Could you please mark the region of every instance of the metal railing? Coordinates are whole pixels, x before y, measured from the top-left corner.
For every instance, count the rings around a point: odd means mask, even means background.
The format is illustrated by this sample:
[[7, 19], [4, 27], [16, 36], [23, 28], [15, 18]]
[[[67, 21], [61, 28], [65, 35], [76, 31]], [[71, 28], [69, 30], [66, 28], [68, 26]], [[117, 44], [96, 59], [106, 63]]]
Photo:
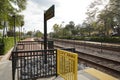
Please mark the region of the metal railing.
[[62, 50], [57, 50], [57, 71], [58, 75], [59, 75], [65, 79], [66, 80], [77, 80], [77, 71], [78, 59], [78, 55], [75, 53]]
[[40, 50], [44, 48], [43, 43], [43, 41], [20, 41], [17, 43], [16, 50], [19, 51], [29, 51], [36, 50]]
[[[58, 74], [56, 72], [56, 50], [50, 49], [52, 50], [43, 50], [43, 41], [20, 41], [22, 42], [18, 42], [15, 46], [12, 52], [12, 74], [13, 80], [17, 79], [18, 80], [35, 80], [42, 77], [47, 77]], [[45, 63], [45, 57], [44, 59], [45, 52], [47, 55], [47, 62], [45, 65], [44, 61]]]
[[[16, 49], [22, 51], [20, 50], [26, 51], [28, 51], [31, 50], [29, 51], [34, 50], [40, 50], [44, 49], [44, 41], [19, 41], [17, 44], [17, 45]], [[48, 41], [47, 44], [48, 45], [48, 49], [54, 49], [54, 42], [52, 41]]]
[[[14, 74], [13, 78], [15, 78], [15, 73], [17, 73], [17, 79], [20, 80], [27, 80], [34, 79], [34, 80], [38, 78], [44, 77], [48, 77], [54, 75], [56, 75], [56, 51], [54, 50], [36, 50], [34, 51], [22, 51], [12, 52], [13, 68], [13, 76]], [[44, 63], [44, 52], [46, 51], [47, 53], [47, 64]]]

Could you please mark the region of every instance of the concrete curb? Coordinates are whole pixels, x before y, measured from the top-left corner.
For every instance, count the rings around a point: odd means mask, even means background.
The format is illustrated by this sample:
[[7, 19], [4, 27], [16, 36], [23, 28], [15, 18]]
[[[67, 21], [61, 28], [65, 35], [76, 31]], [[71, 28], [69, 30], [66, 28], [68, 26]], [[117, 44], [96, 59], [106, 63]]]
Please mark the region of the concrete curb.
[[13, 50], [13, 46], [5, 55], [3, 55], [2, 59], [0, 61], [1, 62], [9, 59], [12, 51]]

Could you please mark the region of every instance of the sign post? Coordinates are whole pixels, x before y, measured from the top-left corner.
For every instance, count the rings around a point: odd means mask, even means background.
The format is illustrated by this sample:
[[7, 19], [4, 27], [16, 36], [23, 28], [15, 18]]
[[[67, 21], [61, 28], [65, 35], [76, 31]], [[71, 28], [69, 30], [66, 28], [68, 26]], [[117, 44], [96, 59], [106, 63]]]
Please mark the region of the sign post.
[[48, 20], [53, 17], [54, 17], [54, 5], [52, 5], [49, 9], [44, 12], [44, 45], [45, 55], [44, 53], [45, 57], [45, 65], [47, 62], [47, 20]]

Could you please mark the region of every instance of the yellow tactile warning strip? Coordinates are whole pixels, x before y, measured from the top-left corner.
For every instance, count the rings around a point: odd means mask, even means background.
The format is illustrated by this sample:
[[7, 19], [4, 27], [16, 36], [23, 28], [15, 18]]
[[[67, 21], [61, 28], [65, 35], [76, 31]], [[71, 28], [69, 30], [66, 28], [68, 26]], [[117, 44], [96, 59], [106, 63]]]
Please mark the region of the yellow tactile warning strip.
[[81, 79], [81, 76], [83, 76], [88, 79], [91, 80], [100, 80], [86, 72], [82, 70], [81, 70], [79, 71], [78, 72], [78, 80], [80, 79], [83, 80], [87, 80], [85, 79]]
[[89, 69], [85, 69], [84, 71], [97, 78], [100, 80], [120, 80], [107, 74], [93, 68], [87, 68]]
[[78, 80], [92, 80], [90, 79], [89, 79], [82, 75], [79, 75], [78, 78]]

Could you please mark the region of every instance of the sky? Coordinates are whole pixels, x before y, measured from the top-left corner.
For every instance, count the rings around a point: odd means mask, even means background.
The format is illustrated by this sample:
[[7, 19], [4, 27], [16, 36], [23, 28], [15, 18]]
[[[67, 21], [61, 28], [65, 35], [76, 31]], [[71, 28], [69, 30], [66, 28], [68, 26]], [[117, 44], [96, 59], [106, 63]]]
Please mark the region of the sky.
[[47, 21], [47, 31], [48, 33], [53, 31], [53, 26], [55, 23], [60, 24], [63, 22], [65, 23], [62, 25], [68, 24], [71, 20], [72, 22], [73, 20], [76, 25], [79, 24], [81, 24], [85, 19], [87, 17], [85, 13], [87, 10], [89, 4], [90, 6], [90, 3], [94, 0], [27, 0], [27, 4], [26, 11], [25, 9], [22, 13], [24, 16], [25, 25], [22, 27], [24, 27], [26, 32], [28, 31], [41, 30], [39, 31], [44, 32], [43, 15], [45, 10], [46, 10], [54, 4], [55, 6], [55, 16]]

